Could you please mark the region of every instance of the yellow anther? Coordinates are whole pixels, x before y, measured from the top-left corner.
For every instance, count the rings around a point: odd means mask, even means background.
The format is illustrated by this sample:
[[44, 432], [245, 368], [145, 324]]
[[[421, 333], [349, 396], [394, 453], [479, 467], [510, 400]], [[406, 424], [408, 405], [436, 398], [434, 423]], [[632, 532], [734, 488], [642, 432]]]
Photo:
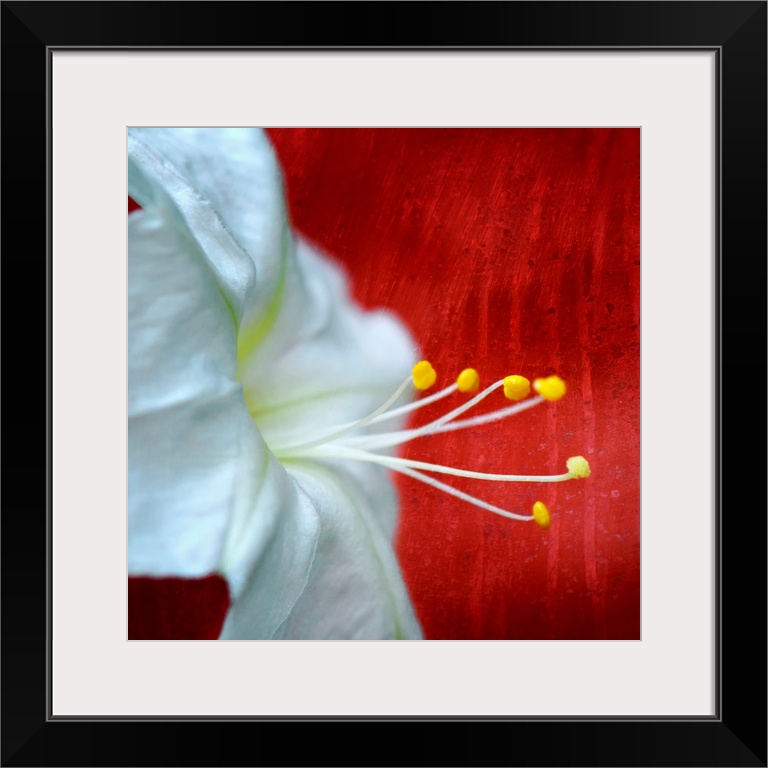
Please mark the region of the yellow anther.
[[528, 379], [519, 375], [512, 375], [504, 378], [503, 382], [504, 393], [507, 398], [516, 401], [524, 399], [530, 392], [530, 383]]
[[576, 456], [568, 459], [566, 463], [570, 475], [575, 478], [585, 478], [590, 476], [591, 471], [588, 461], [582, 456]]
[[547, 529], [551, 523], [550, 515], [546, 506], [540, 501], [534, 502], [533, 509], [532, 509], [534, 521], [543, 529]]
[[467, 368], [462, 371], [457, 378], [457, 386], [460, 392], [465, 393], [475, 392], [479, 387], [480, 380], [479, 375], [475, 369]]
[[564, 396], [566, 392], [566, 384], [559, 376], [550, 376], [545, 378], [534, 379], [533, 388], [540, 396], [549, 401], [554, 401], [558, 400]]
[[436, 381], [436, 372], [428, 361], [423, 360], [417, 363], [412, 370], [412, 375], [414, 386], [420, 390], [425, 390], [430, 388]]

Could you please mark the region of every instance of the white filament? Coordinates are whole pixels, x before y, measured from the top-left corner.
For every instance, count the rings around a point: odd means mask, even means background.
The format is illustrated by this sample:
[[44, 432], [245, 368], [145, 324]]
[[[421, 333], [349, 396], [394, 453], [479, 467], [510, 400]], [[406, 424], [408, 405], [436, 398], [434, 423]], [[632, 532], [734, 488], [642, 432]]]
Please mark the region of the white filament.
[[574, 477], [568, 472], [557, 475], [521, 475], [485, 473], [430, 463], [372, 453], [351, 448], [339, 447], [328, 445], [317, 447], [301, 455], [305, 457], [337, 458], [376, 463], [395, 469], [403, 467], [424, 470], [442, 474], [448, 474], [460, 477], [505, 482], [560, 482], [568, 480]]
[[285, 460], [300, 458], [340, 459], [375, 463], [413, 478], [487, 511], [512, 519], [524, 521], [534, 520], [533, 516], [516, 514], [486, 502], [427, 475], [423, 471], [469, 478], [503, 482], [561, 482], [574, 477], [568, 472], [556, 475], [521, 475], [486, 473], [386, 455], [374, 451], [404, 444], [419, 437], [473, 427], [501, 420], [544, 402], [544, 398], [538, 396], [485, 414], [456, 421], [457, 417], [465, 413], [503, 385], [503, 379], [494, 383], [465, 403], [423, 426], [412, 429], [358, 436], [352, 434], [367, 426], [404, 415], [445, 398], [459, 389], [454, 384], [434, 394], [397, 408], [389, 409], [413, 380], [410, 375], [383, 405], [360, 420], [347, 423], [316, 439], [274, 450], [278, 458]]

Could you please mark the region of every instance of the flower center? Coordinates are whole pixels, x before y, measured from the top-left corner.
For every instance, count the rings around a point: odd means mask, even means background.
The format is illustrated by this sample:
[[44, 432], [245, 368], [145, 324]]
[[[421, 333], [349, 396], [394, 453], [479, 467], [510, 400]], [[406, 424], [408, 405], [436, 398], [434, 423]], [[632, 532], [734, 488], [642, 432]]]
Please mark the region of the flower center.
[[[460, 373], [455, 383], [433, 394], [394, 409], [394, 404], [410, 386], [422, 391], [430, 388], [436, 381], [436, 374], [429, 361], [421, 361], [414, 366], [411, 374], [381, 406], [360, 420], [345, 424], [305, 442], [272, 448], [278, 459], [285, 460], [301, 458], [322, 459], [339, 459], [375, 463], [418, 480], [478, 507], [511, 519], [535, 522], [543, 528], [548, 528], [551, 522], [548, 510], [541, 501], [537, 501], [529, 515], [515, 513], [498, 507], [457, 489], [425, 473], [457, 476], [488, 481], [549, 483], [589, 477], [589, 464], [583, 456], [570, 457], [566, 463], [567, 472], [556, 475], [523, 475], [486, 473], [392, 456], [381, 451], [405, 444], [420, 437], [473, 427], [501, 420], [545, 402], [559, 400], [566, 392], [565, 382], [555, 375], [532, 381], [520, 375], [511, 375], [492, 384], [463, 404], [421, 427], [387, 432], [361, 433], [366, 427], [378, 425], [444, 399], [457, 392], [466, 394], [478, 391], [480, 379], [476, 370], [469, 368]], [[506, 398], [517, 403], [479, 416], [458, 419], [498, 389], [502, 389]], [[530, 399], [531, 387], [536, 395]]]

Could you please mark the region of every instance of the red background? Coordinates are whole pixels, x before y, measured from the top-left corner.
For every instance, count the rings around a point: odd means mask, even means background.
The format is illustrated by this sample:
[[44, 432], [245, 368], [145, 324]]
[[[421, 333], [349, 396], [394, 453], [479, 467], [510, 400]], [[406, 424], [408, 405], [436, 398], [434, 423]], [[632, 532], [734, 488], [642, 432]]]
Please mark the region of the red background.
[[[402, 451], [407, 457], [493, 472], [549, 474], [563, 472], [567, 457], [583, 453], [591, 463], [592, 477], [558, 484], [500, 484], [450, 478], [451, 484], [508, 510], [527, 514], [537, 498], [547, 505], [554, 521], [548, 530], [494, 516], [413, 480], [397, 475], [403, 508], [396, 550], [427, 639], [638, 639], [640, 631], [639, 379], [640, 183], [640, 134], [634, 129], [277, 129], [268, 131], [283, 165], [293, 226], [348, 267], [357, 301], [368, 307], [387, 307], [402, 317], [439, 373], [438, 386], [448, 384], [463, 367], [475, 366], [486, 384], [513, 372], [532, 378], [557, 372], [569, 384], [567, 397], [496, 424], [417, 440]], [[131, 579], [130, 637], [175, 636], [210, 636], [225, 607], [215, 579], [190, 585], [185, 621], [168, 635], [168, 615], [180, 601], [174, 584], [174, 601], [164, 601], [148, 579]], [[439, 406], [413, 418], [415, 425], [446, 410]]]

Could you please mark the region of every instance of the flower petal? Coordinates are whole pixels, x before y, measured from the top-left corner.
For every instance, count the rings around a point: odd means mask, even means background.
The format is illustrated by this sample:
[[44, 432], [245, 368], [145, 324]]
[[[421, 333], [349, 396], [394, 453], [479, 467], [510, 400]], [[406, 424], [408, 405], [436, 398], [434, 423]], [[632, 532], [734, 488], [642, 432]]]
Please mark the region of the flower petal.
[[[286, 618], [306, 584], [310, 567], [316, 552], [320, 527], [320, 517], [315, 505], [289, 476], [272, 454], [267, 451], [261, 470], [240, 479], [239, 491], [251, 497], [253, 506], [240, 505], [232, 519], [221, 569], [231, 586], [234, 598], [222, 632], [221, 639], [270, 639]], [[259, 524], [254, 524], [257, 515]]]
[[128, 332], [128, 409], [129, 417], [203, 398], [207, 399], [231, 392], [236, 381], [236, 325], [205, 258], [195, 243], [175, 222], [168, 208], [156, 208], [134, 212], [128, 219], [128, 301], [129, 305]]
[[[145, 208], [164, 198], [200, 246], [239, 322], [248, 301], [251, 316], [260, 316], [269, 305], [277, 289], [282, 249], [290, 234], [279, 167], [270, 144], [263, 132], [251, 129], [149, 128], [131, 128], [129, 132], [129, 195]], [[259, 285], [254, 290], [254, 264]]]
[[[289, 464], [289, 472], [312, 499], [321, 516], [320, 538], [307, 585], [287, 619], [274, 635], [276, 639], [422, 639], [421, 629], [413, 611], [389, 537], [377, 523], [383, 507], [393, 518], [397, 515], [397, 501], [394, 486], [386, 471], [379, 467], [353, 467], [303, 463], [295, 466]], [[227, 621], [223, 636], [238, 628]]]
[[243, 447], [230, 438], [230, 433], [245, 439], [249, 420], [235, 376], [235, 324], [226, 304], [198, 248], [162, 204], [132, 214], [129, 220], [128, 290], [129, 294], [128, 342], [129, 532], [129, 572], [138, 574], [191, 576], [216, 571], [221, 559], [226, 527], [230, 516], [232, 488]]
[[[253, 334], [257, 324], [246, 319], [239, 338], [239, 376], [244, 385], [246, 401], [257, 425], [272, 448], [308, 440], [348, 421], [363, 417], [381, 405], [407, 377], [416, 359], [415, 345], [400, 320], [383, 311], [364, 311], [350, 299], [346, 278], [341, 269], [300, 238], [294, 251], [286, 248], [282, 299], [267, 334]], [[397, 422], [387, 422], [387, 429], [396, 428]]]
[[[129, 223], [129, 445], [128, 498], [129, 572], [134, 575], [191, 577], [219, 571], [228, 577], [235, 602], [244, 590], [257, 563], [269, 562], [280, 579], [280, 590], [272, 589], [259, 604], [258, 636], [269, 636], [285, 617], [303, 588], [317, 542], [318, 516], [311, 504], [302, 501], [294, 483], [269, 451], [248, 413], [236, 374], [235, 326], [228, 302], [219, 289], [210, 266], [175, 215], [161, 201], [131, 215]], [[291, 546], [273, 550], [272, 542], [290, 540]]]

